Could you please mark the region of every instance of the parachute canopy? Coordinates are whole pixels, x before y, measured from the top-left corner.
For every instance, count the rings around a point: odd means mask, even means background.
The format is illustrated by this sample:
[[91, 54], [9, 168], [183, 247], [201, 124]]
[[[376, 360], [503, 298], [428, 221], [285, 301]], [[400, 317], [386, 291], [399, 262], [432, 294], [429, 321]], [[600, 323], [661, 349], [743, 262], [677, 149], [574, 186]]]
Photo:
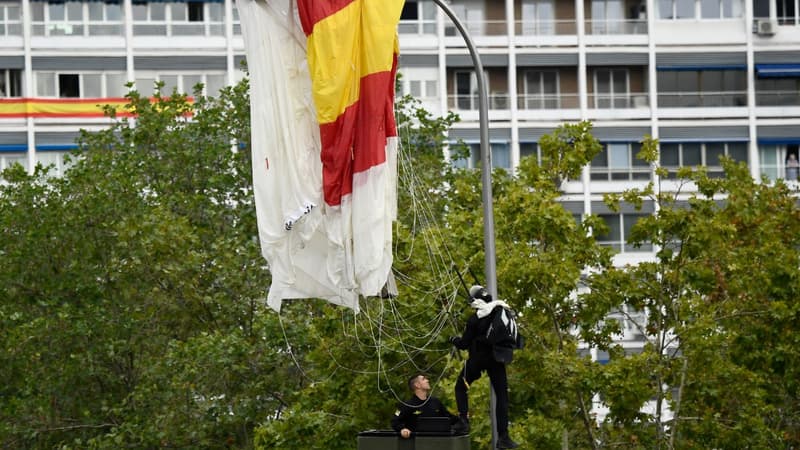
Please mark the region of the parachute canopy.
[[273, 276], [267, 303], [278, 312], [283, 299], [319, 298], [358, 310], [358, 297], [378, 294], [391, 276], [392, 221], [396, 218], [397, 143], [393, 101], [398, 49], [397, 27], [404, 0], [296, 0], [238, 0], [251, 83], [251, 114], [253, 175], [260, 244]]

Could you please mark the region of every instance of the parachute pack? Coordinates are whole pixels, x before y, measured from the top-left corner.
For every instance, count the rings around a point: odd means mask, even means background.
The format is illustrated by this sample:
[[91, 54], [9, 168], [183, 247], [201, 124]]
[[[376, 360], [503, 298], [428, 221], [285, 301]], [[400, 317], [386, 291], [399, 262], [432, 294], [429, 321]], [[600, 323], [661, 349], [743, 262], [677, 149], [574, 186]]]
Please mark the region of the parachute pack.
[[519, 331], [516, 320], [516, 314], [513, 310], [500, 306], [496, 306], [492, 311], [490, 315], [485, 318], [486, 322], [486, 330], [483, 335], [485, 339], [492, 347], [495, 360], [502, 363], [507, 364], [511, 362], [513, 358], [513, 350], [522, 348], [523, 344], [523, 339]]

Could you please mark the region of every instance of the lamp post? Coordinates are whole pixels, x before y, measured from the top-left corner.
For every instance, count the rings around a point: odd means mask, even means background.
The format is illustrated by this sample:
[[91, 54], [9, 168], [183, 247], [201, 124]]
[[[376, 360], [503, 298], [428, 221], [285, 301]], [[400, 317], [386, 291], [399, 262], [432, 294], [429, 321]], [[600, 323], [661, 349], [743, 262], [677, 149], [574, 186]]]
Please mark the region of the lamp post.
[[[484, 234], [484, 270], [485, 282], [493, 299], [497, 299], [496, 264], [496, 252], [495, 247], [491, 168], [491, 150], [489, 142], [487, 83], [481, 60], [473, 41], [463, 24], [450, 7], [442, 0], [433, 0], [436, 5], [443, 10], [459, 31], [467, 46], [474, 64], [478, 86], [479, 104], [482, 197]], [[490, 382], [491, 397], [490, 402], [490, 413], [492, 428], [492, 450], [496, 445], [497, 440], [496, 405], [496, 395]]]

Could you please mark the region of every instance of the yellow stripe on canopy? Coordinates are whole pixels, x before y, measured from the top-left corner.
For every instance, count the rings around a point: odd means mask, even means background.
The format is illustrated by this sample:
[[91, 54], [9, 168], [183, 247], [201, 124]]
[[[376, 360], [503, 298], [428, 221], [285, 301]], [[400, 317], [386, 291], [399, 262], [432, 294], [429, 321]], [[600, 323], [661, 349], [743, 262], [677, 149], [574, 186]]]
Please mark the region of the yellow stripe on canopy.
[[393, 63], [393, 55], [398, 48], [396, 29], [397, 18], [387, 17], [387, 11], [399, 11], [402, 7], [404, 0], [356, 0], [335, 13], [319, 21], [308, 38], [308, 58], [311, 77], [314, 81], [314, 98], [317, 109], [317, 117], [320, 124], [334, 122], [347, 108], [360, 98], [360, 79], [374, 73], [391, 71]]

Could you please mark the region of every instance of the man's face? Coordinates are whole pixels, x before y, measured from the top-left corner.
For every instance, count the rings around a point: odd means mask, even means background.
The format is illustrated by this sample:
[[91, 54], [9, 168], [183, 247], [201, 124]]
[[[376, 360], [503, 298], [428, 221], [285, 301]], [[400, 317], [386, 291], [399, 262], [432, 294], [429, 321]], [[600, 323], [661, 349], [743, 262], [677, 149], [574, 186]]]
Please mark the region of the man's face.
[[422, 375], [420, 375], [417, 379], [416, 384], [417, 388], [422, 390], [429, 391], [430, 389], [429, 379], [426, 377]]

